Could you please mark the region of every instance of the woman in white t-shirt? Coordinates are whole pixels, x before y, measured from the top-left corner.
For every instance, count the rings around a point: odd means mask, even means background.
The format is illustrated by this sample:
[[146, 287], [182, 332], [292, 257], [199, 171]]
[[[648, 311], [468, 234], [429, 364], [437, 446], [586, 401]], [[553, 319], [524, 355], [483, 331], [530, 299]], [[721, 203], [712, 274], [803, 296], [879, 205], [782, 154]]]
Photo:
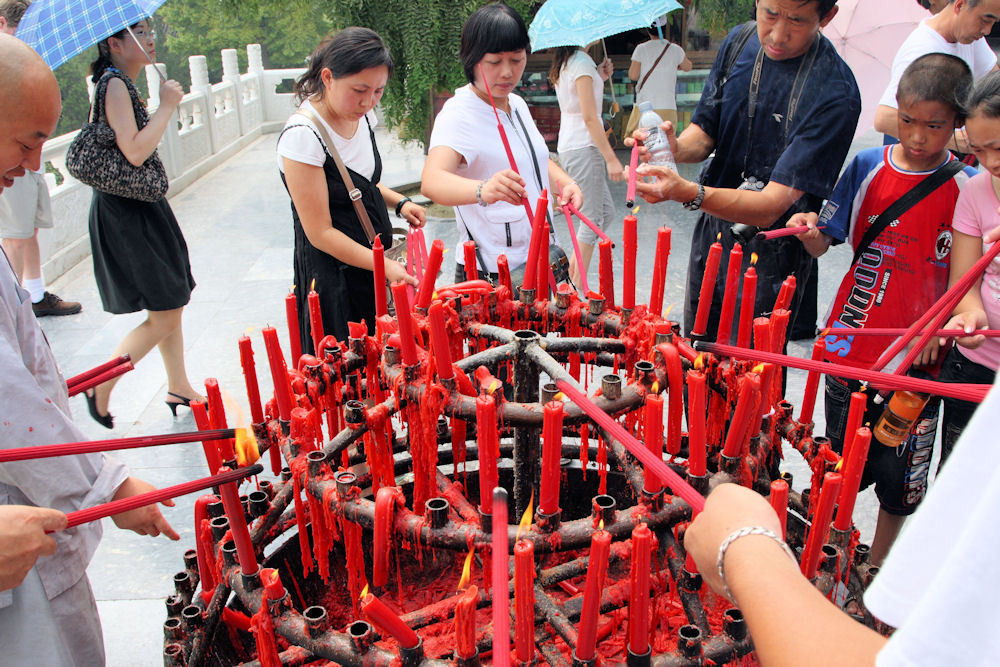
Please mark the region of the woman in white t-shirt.
[[657, 112], [665, 121], [669, 120], [677, 127], [676, 97], [677, 70], [690, 71], [694, 65], [680, 46], [665, 39], [657, 38], [654, 32], [649, 30], [650, 39], [634, 48], [628, 73], [630, 79], [636, 82], [635, 102], [626, 127], [627, 137], [637, 128], [640, 115], [638, 107], [641, 102], [650, 101]]
[[[526, 262], [532, 227], [521, 200], [525, 195], [532, 208], [543, 189], [550, 190], [550, 201], [571, 202], [578, 207], [584, 205], [580, 187], [548, 157], [548, 149], [522, 98], [512, 92], [524, 72], [530, 42], [522, 16], [502, 2], [483, 6], [469, 17], [462, 29], [460, 55], [469, 84], [456, 90], [436, 117], [422, 177], [422, 193], [437, 203], [455, 207], [459, 237], [456, 249], [457, 279], [465, 279], [463, 242], [470, 239], [477, 243], [479, 270], [496, 276], [498, 255], [505, 253], [512, 271]], [[511, 170], [487, 91], [487, 84], [492, 94], [518, 170]]]
[[[370, 332], [374, 332], [374, 299], [373, 250], [331, 153], [334, 148], [341, 155], [374, 229], [386, 250], [392, 245], [392, 230], [386, 206], [394, 206], [397, 215], [418, 228], [426, 222], [425, 209], [380, 183], [382, 164], [372, 131], [377, 121], [373, 110], [380, 100], [393, 67], [392, 57], [379, 36], [367, 28], [349, 27], [322, 43], [311, 56], [309, 68], [296, 82], [295, 90], [300, 110], [290, 117], [277, 143], [278, 167], [291, 198], [295, 240], [294, 277], [303, 353], [313, 353], [306, 296], [312, 288], [319, 294], [324, 332], [346, 341], [349, 322], [366, 322]], [[397, 261], [384, 259], [386, 280], [418, 284]], [[334, 146], [327, 146], [327, 136]]]
[[[549, 76], [555, 87], [561, 114], [557, 148], [561, 165], [588, 195], [581, 212], [604, 231], [612, 224], [615, 212], [610, 190], [605, 175], [613, 181], [622, 181], [625, 177], [625, 169], [615, 154], [604, 131], [601, 116], [604, 82], [612, 73], [610, 60], [605, 59], [599, 69], [585, 50], [572, 46], [555, 48]], [[581, 257], [581, 266], [577, 267], [575, 254], [570, 260], [570, 278], [576, 283], [580, 272], [587, 272], [597, 235], [588, 225], [580, 223], [577, 233]]]

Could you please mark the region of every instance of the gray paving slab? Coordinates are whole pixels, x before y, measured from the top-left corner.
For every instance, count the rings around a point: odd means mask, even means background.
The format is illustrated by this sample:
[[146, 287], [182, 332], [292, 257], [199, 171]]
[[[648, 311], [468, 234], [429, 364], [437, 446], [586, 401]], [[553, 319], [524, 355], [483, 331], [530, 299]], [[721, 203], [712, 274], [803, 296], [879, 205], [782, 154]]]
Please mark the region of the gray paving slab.
[[[292, 233], [288, 199], [276, 171], [274, 153], [275, 135], [265, 136], [173, 198], [171, 202], [189, 245], [194, 276], [198, 284], [183, 318], [188, 373], [194, 383], [216, 376], [241, 409], [246, 410], [237, 346], [238, 337], [251, 329], [260, 370], [266, 367], [259, 329], [269, 324], [277, 326], [282, 343], [287, 346], [282, 299], [292, 284]], [[148, 665], [161, 663], [164, 598], [172, 593], [172, 575], [181, 568], [183, 551], [192, 547], [192, 495], [163, 512], [182, 534], [180, 543], [142, 537], [118, 530], [106, 520], [105, 536], [89, 570], [102, 613], [109, 665]], [[65, 373], [70, 376], [105, 360], [122, 337], [143, 318], [140, 314], [114, 317], [102, 311], [88, 258], [51, 286], [65, 298], [82, 301], [85, 310], [78, 316], [40, 320]], [[155, 349], [117, 387], [109, 407], [116, 418], [113, 436], [124, 436], [193, 429], [190, 413], [182, 407], [175, 421], [165, 405], [165, 374]], [[694, 215], [676, 204], [640, 205], [638, 276], [651, 276], [656, 228], [668, 223], [673, 229], [673, 246], [668, 268], [665, 304], [681, 308], [685, 267]], [[198, 445], [182, 445], [122, 453], [136, 475], [158, 485], [180, 483], [207, 473]], [[418, 182], [424, 156], [417, 146], [402, 146], [382, 130], [380, 137], [386, 184], [396, 186]], [[821, 261], [820, 314], [824, 312], [851, 257], [844, 247], [834, 249]], [[442, 238], [450, 250], [445, 256], [444, 276], [453, 273], [457, 229], [452, 221], [431, 220], [426, 229], [429, 239]], [[89, 418], [82, 397], [71, 400], [76, 419], [89, 438], [105, 438], [110, 434]], [[874, 525], [874, 502], [870, 491], [860, 501], [862, 535], [869, 539]], [[786, 466], [795, 476], [797, 489], [808, 481], [809, 474], [797, 453], [787, 454]], [[805, 374], [790, 372], [788, 398], [797, 404], [801, 399]], [[648, 299], [650, 284], [642, 277], [636, 287], [637, 299]], [[807, 356], [811, 342], [791, 344], [792, 354]], [[565, 225], [561, 218], [555, 225], [563, 245], [570, 247]], [[624, 184], [611, 184], [614, 198], [624, 206]], [[259, 371], [262, 395], [270, 391], [268, 373]], [[855, 143], [855, 148], [877, 143], [873, 133]], [[609, 231], [612, 237], [622, 237], [620, 220]], [[682, 173], [691, 178], [697, 166], [684, 165]], [[596, 259], [588, 278], [597, 285]], [[618, 244], [615, 260], [620, 267], [622, 247]]]

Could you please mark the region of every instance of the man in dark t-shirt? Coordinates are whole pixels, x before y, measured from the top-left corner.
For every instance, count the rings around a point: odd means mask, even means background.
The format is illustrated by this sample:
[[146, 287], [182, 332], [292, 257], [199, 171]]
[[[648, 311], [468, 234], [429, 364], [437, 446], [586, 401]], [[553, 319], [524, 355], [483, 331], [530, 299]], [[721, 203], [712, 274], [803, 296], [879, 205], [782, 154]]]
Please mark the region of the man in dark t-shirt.
[[[719, 236], [724, 249], [707, 330], [707, 338], [715, 340], [723, 296], [728, 251], [736, 241], [730, 230], [735, 222], [765, 229], [781, 227], [793, 212], [818, 211], [833, 188], [852, 141], [861, 106], [859, 90], [852, 72], [820, 30], [837, 14], [836, 0], [757, 0], [755, 29], [739, 26], [729, 33], [720, 49], [691, 122], [674, 144], [672, 127], [665, 123], [677, 163], [698, 163], [710, 157], [696, 184], [661, 166], [645, 165], [642, 170], [656, 178], [654, 183], [637, 183], [637, 190], [649, 202], [672, 200], [684, 203], [685, 209], [702, 211], [694, 231], [689, 260], [684, 329], [691, 333], [709, 247]], [[773, 307], [782, 280], [795, 273], [799, 287], [791, 308], [795, 314], [813, 262], [794, 236], [770, 241], [749, 240], [744, 246], [744, 270], [756, 252], [758, 280], [755, 315], [767, 314]]]

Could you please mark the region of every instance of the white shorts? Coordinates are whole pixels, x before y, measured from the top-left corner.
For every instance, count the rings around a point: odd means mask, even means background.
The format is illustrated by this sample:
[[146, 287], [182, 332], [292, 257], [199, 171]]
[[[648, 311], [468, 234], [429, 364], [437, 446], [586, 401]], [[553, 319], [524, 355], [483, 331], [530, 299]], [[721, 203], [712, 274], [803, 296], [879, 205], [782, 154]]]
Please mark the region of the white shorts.
[[22, 177], [15, 179], [12, 186], [4, 189], [0, 195], [0, 237], [14, 239], [27, 239], [33, 237], [37, 228], [53, 228], [53, 222], [51, 202], [44, 175], [29, 171]]

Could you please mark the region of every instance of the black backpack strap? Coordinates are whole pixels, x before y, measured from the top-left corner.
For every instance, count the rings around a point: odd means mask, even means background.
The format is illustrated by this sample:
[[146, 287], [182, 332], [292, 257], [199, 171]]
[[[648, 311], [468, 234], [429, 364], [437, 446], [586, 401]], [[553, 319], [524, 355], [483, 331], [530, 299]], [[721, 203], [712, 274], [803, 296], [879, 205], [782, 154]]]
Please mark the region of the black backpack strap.
[[874, 241], [891, 222], [897, 219], [928, 195], [949, 180], [967, 165], [956, 159], [952, 159], [929, 175], [900, 197], [876, 218], [864, 235], [855, 252], [852, 262], [852, 266], [858, 262], [860, 258], [868, 249]]
[[743, 51], [752, 34], [756, 31], [756, 21], [748, 21], [742, 25], [726, 54], [720, 78], [719, 90], [721, 96], [721, 91], [728, 79], [737, 60]]

